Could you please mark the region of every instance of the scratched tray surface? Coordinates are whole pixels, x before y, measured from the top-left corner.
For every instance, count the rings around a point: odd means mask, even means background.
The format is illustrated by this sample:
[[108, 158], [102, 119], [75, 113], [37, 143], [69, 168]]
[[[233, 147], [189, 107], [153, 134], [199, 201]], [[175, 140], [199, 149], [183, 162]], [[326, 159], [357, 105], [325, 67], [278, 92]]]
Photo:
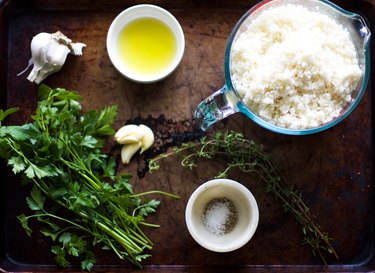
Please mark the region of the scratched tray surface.
[[[154, 147], [142, 156], [137, 155], [129, 166], [120, 166], [119, 172], [131, 172], [136, 191], [159, 189], [177, 194], [182, 198], [178, 200], [156, 196], [163, 201], [156, 214], [149, 217], [149, 221], [161, 224], [161, 228], [145, 230], [154, 243], [151, 258], [144, 262], [143, 271], [219, 272], [230, 267], [231, 272], [269, 271], [367, 271], [374, 270], [373, 201], [373, 143], [372, 90], [373, 72], [366, 92], [357, 109], [344, 121], [330, 130], [314, 135], [301, 137], [278, 135], [260, 128], [239, 114], [222, 121], [209, 130], [235, 129], [262, 144], [283, 172], [287, 182], [300, 190], [323, 231], [328, 232], [333, 239], [332, 243], [339, 256], [338, 260], [328, 255], [328, 268], [323, 268], [321, 260], [312, 254], [310, 248], [302, 243], [302, 231], [292, 216], [283, 212], [279, 202], [265, 192], [264, 187], [256, 178], [236, 172], [231, 173], [230, 178], [240, 181], [252, 191], [258, 202], [260, 213], [259, 226], [252, 240], [241, 249], [228, 253], [214, 253], [201, 248], [190, 236], [184, 223], [184, 210], [190, 194], [203, 182], [212, 178], [225, 165], [222, 160], [202, 161], [195, 171], [183, 170], [176, 159], [169, 159], [163, 162], [160, 170], [152, 174], [147, 173], [146, 160], [184, 141], [197, 139], [200, 135], [192, 126], [192, 116], [197, 103], [224, 84], [223, 59], [226, 42], [232, 28], [244, 12], [254, 5], [256, 1], [219, 1], [204, 3], [197, 1], [151, 1], [171, 11], [180, 22], [185, 33], [186, 45], [184, 58], [175, 73], [162, 82], [146, 85], [133, 83], [123, 78], [112, 66], [107, 55], [105, 43], [106, 33], [113, 18], [124, 9], [139, 2], [135, 1], [52, 1], [1, 1], [1, 51], [0, 62], [1, 108], [20, 107], [20, 112], [9, 119], [8, 123], [19, 124], [29, 121], [37, 102], [37, 86], [25, 79], [27, 75], [15, 76], [25, 68], [30, 57], [29, 45], [32, 37], [41, 31], [54, 32], [59, 30], [73, 39], [87, 44], [82, 57], [68, 56], [67, 62], [61, 71], [49, 77], [44, 83], [52, 87], [63, 87], [76, 90], [83, 96], [85, 109], [102, 107], [115, 104], [119, 106], [119, 114], [115, 126], [119, 127], [126, 123], [145, 123], [153, 129], [156, 139]], [[25, 200], [28, 189], [20, 186], [20, 181], [2, 163], [0, 238], [0, 268], [4, 271], [58, 271], [49, 249], [51, 243], [38, 232], [38, 224], [33, 222], [34, 234], [28, 238], [15, 217], [20, 214], [29, 212]], [[135, 269], [112, 253], [97, 251], [97, 271], [131, 271]], [[375, 7], [371, 1], [335, 1], [344, 8], [360, 13], [366, 17], [374, 34]], [[112, 150], [119, 149], [112, 143]], [[80, 269], [74, 266], [71, 271]]]

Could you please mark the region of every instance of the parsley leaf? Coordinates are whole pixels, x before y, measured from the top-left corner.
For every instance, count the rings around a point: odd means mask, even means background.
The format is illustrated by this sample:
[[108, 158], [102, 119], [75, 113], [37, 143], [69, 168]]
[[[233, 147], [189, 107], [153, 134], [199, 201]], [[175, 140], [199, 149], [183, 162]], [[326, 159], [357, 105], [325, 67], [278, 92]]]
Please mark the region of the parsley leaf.
[[26, 165], [21, 157], [17, 156], [12, 156], [8, 161], [8, 165], [9, 165], [13, 166], [12, 171], [16, 174], [25, 169]]
[[5, 110], [0, 109], [0, 125], [2, 121], [8, 116], [18, 111], [20, 109], [18, 108], [12, 108], [8, 109], [4, 111]]
[[42, 211], [44, 206], [45, 198], [41, 193], [39, 189], [35, 186], [34, 186], [31, 191], [30, 193], [30, 197], [27, 197], [26, 199], [29, 206], [31, 210], [38, 211]]

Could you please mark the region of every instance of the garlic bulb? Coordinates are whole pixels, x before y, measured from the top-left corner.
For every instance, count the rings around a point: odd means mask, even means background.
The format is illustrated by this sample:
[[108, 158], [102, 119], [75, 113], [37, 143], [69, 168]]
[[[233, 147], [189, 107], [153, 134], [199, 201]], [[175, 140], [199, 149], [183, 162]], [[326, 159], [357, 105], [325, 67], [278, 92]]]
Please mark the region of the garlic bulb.
[[59, 31], [51, 34], [49, 33], [42, 32], [33, 37], [30, 47], [32, 56], [26, 69], [17, 75], [18, 76], [26, 72], [32, 64], [33, 68], [27, 78], [30, 81], [38, 84], [51, 74], [59, 71], [65, 63], [67, 56], [70, 53], [74, 55], [83, 55], [82, 50], [86, 45], [82, 43], [72, 43], [72, 41]]

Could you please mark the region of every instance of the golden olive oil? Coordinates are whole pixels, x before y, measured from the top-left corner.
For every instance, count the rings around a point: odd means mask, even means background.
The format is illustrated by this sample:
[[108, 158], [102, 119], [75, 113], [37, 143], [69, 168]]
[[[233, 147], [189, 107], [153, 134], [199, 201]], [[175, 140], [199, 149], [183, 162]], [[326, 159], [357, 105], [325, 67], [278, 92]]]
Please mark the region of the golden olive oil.
[[177, 49], [177, 41], [171, 29], [163, 22], [154, 18], [139, 18], [126, 25], [120, 32], [118, 40], [118, 46], [119, 56], [122, 62], [134, 72], [140, 75], [151, 76], [166, 69], [172, 62], [175, 57]]

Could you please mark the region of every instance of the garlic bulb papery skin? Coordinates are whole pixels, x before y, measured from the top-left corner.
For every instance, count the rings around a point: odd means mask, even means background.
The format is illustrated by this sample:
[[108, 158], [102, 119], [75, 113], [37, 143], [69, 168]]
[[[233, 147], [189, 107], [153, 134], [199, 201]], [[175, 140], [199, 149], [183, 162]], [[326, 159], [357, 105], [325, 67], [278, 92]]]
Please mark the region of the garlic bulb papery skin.
[[73, 43], [72, 41], [59, 31], [51, 34], [49, 33], [42, 32], [33, 37], [30, 47], [32, 56], [26, 69], [17, 75], [18, 76], [26, 72], [32, 64], [33, 68], [27, 78], [30, 81], [38, 84], [51, 74], [59, 71], [64, 64], [69, 53], [79, 56], [83, 54], [83, 48], [87, 46], [83, 43]]

